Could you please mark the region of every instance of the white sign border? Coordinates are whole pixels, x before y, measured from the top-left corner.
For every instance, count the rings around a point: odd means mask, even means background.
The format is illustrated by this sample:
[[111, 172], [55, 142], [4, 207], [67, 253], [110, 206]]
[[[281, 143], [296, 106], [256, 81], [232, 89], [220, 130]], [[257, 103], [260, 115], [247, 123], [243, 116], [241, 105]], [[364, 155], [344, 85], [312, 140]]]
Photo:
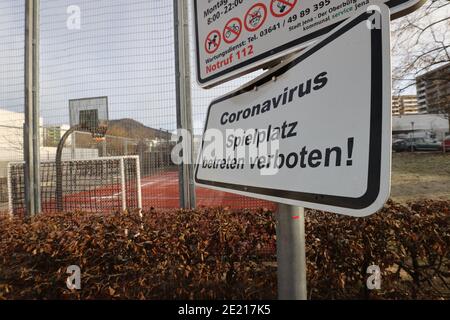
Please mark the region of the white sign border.
[[[371, 53], [372, 75], [370, 136], [368, 188], [365, 194], [359, 198], [355, 198], [297, 192], [239, 185], [203, 180], [197, 178], [201, 158], [204, 145], [203, 138], [195, 173], [195, 179], [196, 185], [208, 188], [276, 202], [280, 202], [292, 205], [333, 212], [358, 217], [362, 217], [370, 215], [382, 208], [390, 195], [391, 153], [391, 134], [392, 130], [391, 109], [391, 75], [390, 52], [390, 18], [387, 6], [379, 5], [382, 11], [381, 30], [377, 29], [370, 30], [371, 40]], [[246, 93], [271, 81], [288, 70], [363, 21], [367, 21], [375, 13], [364, 13], [351, 20], [348, 20], [338, 28], [334, 30], [322, 41], [309, 49], [302, 54], [286, 62], [238, 89], [213, 101], [208, 108], [204, 130], [208, 129], [208, 121], [211, 110], [215, 105], [227, 99]]]

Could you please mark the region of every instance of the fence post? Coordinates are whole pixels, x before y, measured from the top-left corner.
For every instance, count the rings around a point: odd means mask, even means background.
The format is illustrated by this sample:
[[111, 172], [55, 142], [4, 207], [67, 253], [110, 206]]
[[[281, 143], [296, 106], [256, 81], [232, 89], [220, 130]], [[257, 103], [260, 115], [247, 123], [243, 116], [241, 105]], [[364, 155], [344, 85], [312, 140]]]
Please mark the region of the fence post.
[[[177, 125], [177, 129], [183, 129], [189, 132], [192, 138], [193, 134], [192, 119], [190, 63], [188, 11], [189, 1], [185, 0], [173, 0], [174, 14], [175, 65], [176, 85]], [[194, 161], [193, 160], [193, 147], [191, 141], [187, 142], [183, 141], [183, 159], [187, 159], [188, 163], [183, 162], [179, 167], [180, 207], [188, 209], [195, 208], [195, 186], [193, 176]]]
[[445, 142], [446, 134], [445, 132], [441, 133], [443, 134], [442, 144], [443, 154], [447, 153], [446, 152], [446, 146]]
[[105, 140], [102, 141], [102, 157], [107, 157], [107, 155], [108, 157], [107, 152], [106, 138], [105, 136]]
[[40, 196], [41, 192], [40, 183], [40, 134], [39, 81], [39, 8], [40, 0], [29, 0], [25, 2], [25, 53], [24, 76], [25, 89], [24, 114], [24, 157], [25, 165], [24, 169], [25, 187], [25, 195], [26, 215], [33, 216], [41, 211], [41, 201]]
[[11, 219], [14, 215], [13, 200], [12, 194], [12, 190], [11, 171], [11, 163], [8, 163], [7, 166], [7, 178], [8, 204], [8, 208]]
[[76, 159], [76, 136], [77, 132], [74, 132], [71, 137], [71, 156], [72, 160]]
[[121, 195], [122, 207], [122, 211], [126, 211], [127, 207], [126, 198], [126, 189], [125, 184], [126, 186], [125, 175], [125, 170], [124, 161], [123, 157], [121, 158], [120, 159], [120, 166], [121, 184]]
[[137, 179], [137, 183], [138, 201], [138, 209], [141, 210], [142, 210], [142, 196], [141, 179], [140, 162], [139, 157], [135, 157], [136, 161]]

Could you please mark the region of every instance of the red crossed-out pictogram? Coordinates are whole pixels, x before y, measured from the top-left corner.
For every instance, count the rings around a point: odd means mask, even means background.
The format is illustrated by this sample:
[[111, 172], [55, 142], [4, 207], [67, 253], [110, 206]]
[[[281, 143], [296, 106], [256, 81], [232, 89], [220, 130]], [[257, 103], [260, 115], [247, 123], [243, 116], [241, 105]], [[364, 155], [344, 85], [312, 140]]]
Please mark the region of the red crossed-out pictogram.
[[296, 5], [298, 1], [299, 0], [272, 0], [271, 3], [270, 10], [273, 16], [276, 17], [282, 17], [288, 14], [293, 10]]
[[217, 51], [221, 43], [221, 35], [219, 31], [217, 30], [212, 30], [208, 35], [205, 40], [205, 49], [208, 54], [212, 54]]
[[231, 18], [225, 26], [223, 33], [223, 37], [225, 42], [229, 44], [230, 44], [236, 41], [239, 37], [242, 31], [242, 23], [240, 19], [238, 18]]
[[247, 12], [245, 16], [245, 27], [247, 31], [252, 32], [253, 32], [259, 29], [264, 23], [267, 17], [267, 7], [262, 3], [257, 3], [251, 7]]

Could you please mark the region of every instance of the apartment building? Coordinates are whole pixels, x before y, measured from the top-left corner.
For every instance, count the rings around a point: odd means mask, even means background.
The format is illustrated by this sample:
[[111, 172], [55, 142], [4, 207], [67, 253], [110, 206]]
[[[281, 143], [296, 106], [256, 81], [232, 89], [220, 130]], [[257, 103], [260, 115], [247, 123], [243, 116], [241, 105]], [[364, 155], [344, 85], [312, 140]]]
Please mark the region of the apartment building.
[[428, 72], [416, 78], [417, 94], [418, 103], [421, 109], [426, 109], [428, 113], [438, 114], [439, 113], [450, 113], [450, 63], [447, 64]]
[[409, 115], [422, 114], [426, 113], [426, 109], [419, 106], [417, 101], [417, 97], [414, 95], [402, 95], [398, 96], [392, 96], [392, 113], [394, 116], [405, 115]]

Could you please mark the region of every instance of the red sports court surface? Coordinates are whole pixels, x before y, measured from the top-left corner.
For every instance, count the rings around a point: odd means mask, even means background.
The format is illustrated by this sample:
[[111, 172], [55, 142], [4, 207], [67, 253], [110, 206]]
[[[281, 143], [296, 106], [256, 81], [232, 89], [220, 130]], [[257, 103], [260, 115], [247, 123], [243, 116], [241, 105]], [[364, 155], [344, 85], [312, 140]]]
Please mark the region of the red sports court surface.
[[[168, 209], [179, 208], [179, 187], [178, 172], [167, 172], [153, 176], [142, 178], [141, 184], [142, 192], [142, 200], [144, 209], [152, 207], [159, 209]], [[265, 208], [274, 210], [277, 207], [275, 203], [228, 193], [202, 188], [196, 188], [196, 196], [197, 206], [219, 207], [217, 206], [228, 207], [233, 209], [254, 208]]]
[[[144, 210], [154, 208], [159, 210], [179, 208], [179, 187], [178, 172], [166, 172], [141, 178], [142, 205]], [[119, 210], [121, 206], [122, 191], [120, 185], [104, 185], [93, 189], [70, 194], [70, 192], [64, 196], [64, 211], [107, 212]], [[202, 188], [196, 188], [196, 194], [197, 206], [212, 207], [227, 207], [231, 209], [246, 209], [266, 208], [272, 210], [276, 209], [275, 203], [228, 193]], [[43, 212], [53, 212], [57, 211], [56, 203], [53, 190], [52, 188], [50, 194], [43, 194], [44, 201], [42, 203]], [[136, 196], [134, 192], [126, 193], [128, 205], [132, 207], [136, 205]], [[23, 211], [22, 207], [14, 212], [20, 215]]]

